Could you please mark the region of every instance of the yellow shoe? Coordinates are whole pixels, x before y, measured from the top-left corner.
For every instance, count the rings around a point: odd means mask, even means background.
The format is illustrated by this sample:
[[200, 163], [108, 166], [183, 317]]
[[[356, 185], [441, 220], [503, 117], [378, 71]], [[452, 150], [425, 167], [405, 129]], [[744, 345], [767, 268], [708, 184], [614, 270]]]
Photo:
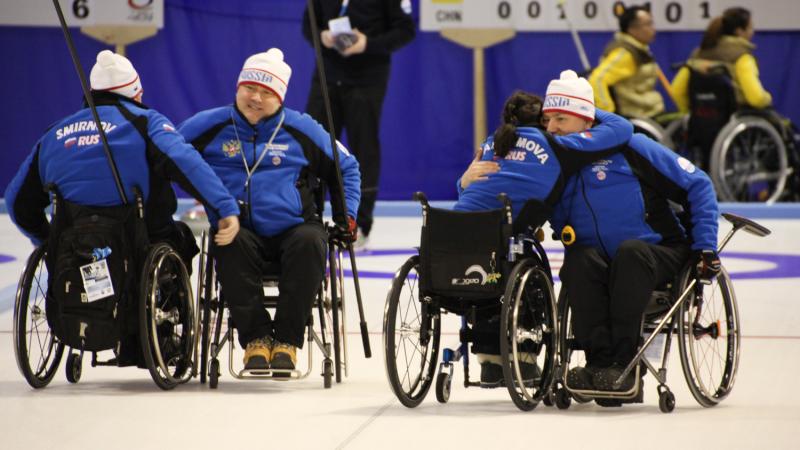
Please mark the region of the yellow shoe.
[[270, 362], [272, 355], [272, 348], [273, 342], [270, 337], [264, 337], [255, 339], [249, 342], [245, 351], [244, 362], [246, 370], [266, 370], [270, 368]]
[[296, 363], [296, 352], [297, 348], [295, 346], [275, 341], [272, 348], [272, 356], [270, 361], [270, 365], [272, 369], [294, 370]]

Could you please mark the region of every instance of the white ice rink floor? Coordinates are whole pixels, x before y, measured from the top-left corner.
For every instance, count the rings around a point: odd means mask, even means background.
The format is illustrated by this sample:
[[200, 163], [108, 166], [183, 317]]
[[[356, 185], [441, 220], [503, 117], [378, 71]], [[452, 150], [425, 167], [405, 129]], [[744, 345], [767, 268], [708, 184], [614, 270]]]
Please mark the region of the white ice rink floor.
[[[373, 358], [365, 360], [358, 331], [357, 312], [352, 291], [348, 296], [349, 376], [326, 391], [317, 366], [309, 378], [296, 382], [236, 381], [224, 370], [217, 390], [213, 391], [195, 379], [167, 393], [156, 388], [147, 371], [129, 368], [90, 367], [86, 357], [81, 382], [73, 385], [65, 380], [63, 366], [47, 389], [32, 390], [17, 369], [11, 341], [13, 298], [18, 276], [32, 247], [12, 226], [6, 214], [0, 215], [0, 449], [244, 449], [248, 448], [381, 449], [465, 448], [476, 449], [534, 448], [631, 449], [800, 449], [800, 293], [800, 207], [788, 219], [756, 219], [774, 232], [763, 240], [740, 232], [722, 259], [734, 279], [743, 330], [741, 362], [734, 390], [719, 406], [705, 410], [694, 401], [682, 376], [677, 347], [673, 348], [668, 380], [678, 402], [673, 414], [660, 413], [653, 376], [645, 377], [645, 403], [605, 409], [590, 403], [562, 411], [542, 405], [524, 414], [512, 404], [505, 389], [462, 388], [463, 374], [458, 365], [449, 404], [438, 404], [432, 389], [421, 406], [408, 410], [395, 399], [385, 375], [381, 335], [383, 307], [391, 276], [418, 244], [419, 218], [379, 216], [371, 241], [372, 251], [359, 256], [365, 312], [371, 335]], [[453, 346], [457, 341], [457, 322], [446, 323], [442, 346]], [[548, 240], [546, 247], [556, 269], [560, 266], [560, 244]], [[720, 234], [731, 228], [723, 221]], [[475, 363], [472, 378], [479, 370]]]

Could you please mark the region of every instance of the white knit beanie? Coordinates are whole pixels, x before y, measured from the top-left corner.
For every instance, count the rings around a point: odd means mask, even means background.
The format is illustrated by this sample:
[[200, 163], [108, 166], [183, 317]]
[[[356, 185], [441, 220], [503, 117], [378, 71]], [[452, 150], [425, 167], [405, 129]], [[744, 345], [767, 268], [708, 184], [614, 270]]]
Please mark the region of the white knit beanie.
[[560, 112], [574, 115], [586, 120], [593, 121], [595, 116], [594, 96], [593, 89], [589, 82], [584, 78], [579, 78], [574, 70], [566, 70], [561, 72], [560, 79], [551, 81], [548, 86], [545, 99], [542, 110], [543, 113], [554, 112]]
[[265, 52], [256, 54], [251, 56], [246, 60], [238, 78], [237, 87], [242, 84], [253, 84], [261, 86], [275, 93], [279, 98], [281, 103], [283, 103], [287, 90], [292, 71], [289, 65], [284, 62], [284, 56], [282, 51], [277, 48], [272, 48]]
[[142, 92], [142, 85], [138, 74], [130, 61], [124, 56], [114, 53], [109, 50], [103, 50], [97, 54], [96, 62], [91, 71], [90, 76], [90, 82], [92, 90], [101, 91], [109, 91], [132, 99]]

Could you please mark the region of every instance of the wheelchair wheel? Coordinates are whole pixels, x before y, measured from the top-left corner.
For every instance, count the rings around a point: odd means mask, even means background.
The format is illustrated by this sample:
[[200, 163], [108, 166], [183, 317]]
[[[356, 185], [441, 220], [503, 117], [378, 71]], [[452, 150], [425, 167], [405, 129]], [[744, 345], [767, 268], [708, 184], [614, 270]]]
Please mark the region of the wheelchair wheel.
[[208, 366], [209, 384], [210, 389], [217, 389], [218, 385], [220, 373], [220, 364], [218, 358], [213, 358]]
[[45, 247], [38, 247], [29, 257], [25, 268], [20, 278], [16, 294], [13, 323], [14, 349], [18, 367], [28, 383], [34, 388], [43, 388], [51, 381], [57, 371], [63, 354], [64, 346], [53, 334], [47, 321], [45, 307], [48, 273], [44, 259], [45, 253]]
[[161, 389], [168, 390], [174, 388], [177, 384], [186, 382], [191, 376], [193, 364], [192, 357], [194, 346], [194, 315], [191, 284], [186, 268], [178, 254], [168, 244], [157, 244], [151, 248], [145, 261], [141, 283], [139, 310], [139, 332], [144, 357], [152, 378]]
[[209, 353], [211, 345], [211, 334], [216, 323], [217, 313], [220, 307], [219, 299], [215, 296], [215, 292], [220, 292], [216, 289], [217, 281], [215, 280], [214, 263], [214, 259], [209, 255], [205, 255], [200, 266], [198, 281], [200, 285], [198, 297], [198, 313], [200, 317], [198, 318], [199, 330], [200, 352], [199, 358], [200, 360], [200, 383], [204, 385], [211, 370], [209, 367]]
[[346, 354], [344, 302], [344, 277], [343, 268], [341, 264], [341, 250], [332, 246], [329, 250], [329, 254], [328, 261], [329, 267], [327, 275], [326, 285], [326, 291], [329, 295], [325, 302], [325, 311], [327, 323], [332, 336], [335, 379], [337, 383], [341, 383], [342, 379], [342, 368], [346, 366], [346, 358], [343, 357]]
[[634, 132], [642, 133], [665, 146], [671, 149], [675, 149], [670, 133], [666, 130], [657, 122], [648, 118], [631, 118], [630, 121], [634, 127]]
[[509, 276], [501, 312], [501, 336], [500, 347], [505, 383], [514, 404], [523, 411], [533, 410], [550, 390], [555, 372], [558, 334], [555, 298], [549, 277], [534, 259], [526, 259], [516, 265]]
[[82, 356], [78, 353], [69, 353], [67, 359], [65, 363], [65, 373], [67, 381], [74, 384], [79, 382], [82, 374]]
[[[727, 396], [733, 388], [739, 361], [740, 337], [740, 325], [737, 303], [729, 275], [723, 267], [719, 274], [710, 285], [697, 284], [694, 291], [682, 304], [679, 319], [679, 348], [683, 371], [690, 390], [697, 401], [704, 407], [713, 407]], [[691, 279], [691, 272], [687, 270], [683, 276], [681, 286], [687, 286]]]
[[438, 309], [430, 306], [419, 298], [419, 256], [412, 256], [403, 265], [395, 276], [386, 302], [383, 329], [385, 360], [387, 373], [392, 390], [403, 405], [410, 408], [415, 407], [422, 402], [433, 382], [439, 348], [440, 332], [440, 319]]
[[441, 372], [437, 376], [435, 390], [437, 401], [444, 404], [448, 402], [450, 395], [451, 389], [452, 379], [449, 373]]
[[786, 144], [774, 126], [764, 118], [748, 116], [734, 116], [722, 129], [713, 144], [710, 161], [710, 174], [721, 201], [756, 202], [772, 203], [781, 198], [792, 170], [788, 169], [788, 161]]

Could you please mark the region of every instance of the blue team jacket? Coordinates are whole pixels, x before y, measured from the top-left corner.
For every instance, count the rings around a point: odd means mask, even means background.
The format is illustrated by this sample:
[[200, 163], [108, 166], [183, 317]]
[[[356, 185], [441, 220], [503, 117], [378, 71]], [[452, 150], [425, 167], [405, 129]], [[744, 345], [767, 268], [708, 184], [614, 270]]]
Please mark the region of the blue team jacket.
[[[637, 239], [653, 244], [690, 243], [693, 250], [716, 249], [719, 211], [714, 189], [708, 176], [689, 161], [642, 134], [636, 133], [621, 152], [599, 160], [586, 167], [568, 181], [551, 221], [554, 231], [559, 235], [565, 225], [572, 225], [576, 236], [575, 245], [591, 246], [604, 252], [612, 259], [620, 244], [627, 239]], [[674, 208], [669, 205], [668, 200], [678, 204], [688, 213], [688, 220], [679, 221]]]
[[[145, 219], [150, 230], [158, 229], [171, 221], [177, 204], [170, 180], [177, 183], [219, 216], [238, 215], [238, 205], [209, 167], [162, 114], [124, 97], [109, 93], [95, 92], [93, 97], [128, 199], [133, 202], [135, 186], [142, 191], [145, 201]], [[7, 188], [5, 198], [12, 221], [38, 246], [47, 236], [49, 228], [44, 209], [51, 201], [43, 187], [51, 183], [56, 185], [62, 197], [71, 202], [88, 206], [114, 206], [122, 204], [90, 110], [85, 108], [54, 124], [36, 144]]]
[[[307, 220], [317, 213], [313, 193], [317, 179], [325, 182], [329, 188], [336, 222], [343, 223], [344, 219], [339, 208], [339, 188], [329, 136], [323, 127], [306, 114], [284, 108], [253, 126], [245, 119], [233, 104], [200, 112], [180, 125], [179, 130], [196, 148], [235, 198], [249, 205], [249, 217], [240, 217], [242, 224], [262, 236], [273, 236]], [[360, 175], [358, 161], [339, 143], [338, 148], [344, 188], [347, 214], [355, 218], [360, 199]], [[271, 145], [267, 145], [282, 117], [283, 121]], [[246, 189], [247, 171], [244, 160], [250, 169], [255, 167]], [[216, 216], [214, 211], [209, 211], [209, 218]]]
[[482, 145], [482, 161], [496, 160], [500, 166], [499, 172], [489, 175], [487, 180], [474, 182], [465, 189], [460, 188], [460, 178], [457, 182], [459, 198], [453, 209], [465, 211], [477, 211], [502, 207], [497, 198], [498, 193], [506, 193], [512, 201], [512, 210], [515, 217], [520, 211], [525, 202], [531, 199], [539, 200], [553, 207], [561, 196], [565, 180], [589, 163], [616, 151], [632, 137], [633, 126], [625, 118], [597, 109], [596, 114], [599, 123], [588, 131], [564, 136], [553, 136], [535, 127], [521, 127], [517, 129], [518, 138], [515, 146], [503, 160], [493, 154], [493, 137], [489, 137]]

